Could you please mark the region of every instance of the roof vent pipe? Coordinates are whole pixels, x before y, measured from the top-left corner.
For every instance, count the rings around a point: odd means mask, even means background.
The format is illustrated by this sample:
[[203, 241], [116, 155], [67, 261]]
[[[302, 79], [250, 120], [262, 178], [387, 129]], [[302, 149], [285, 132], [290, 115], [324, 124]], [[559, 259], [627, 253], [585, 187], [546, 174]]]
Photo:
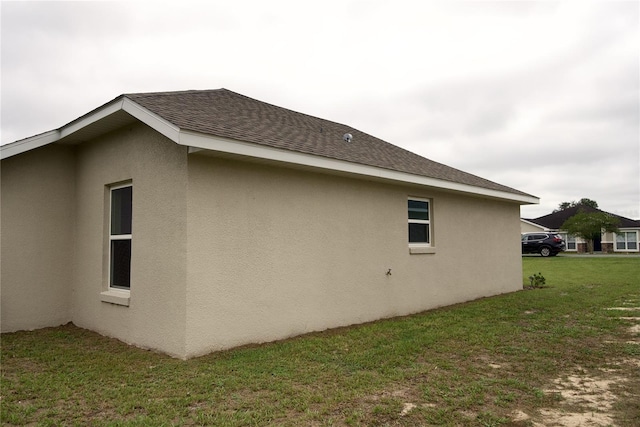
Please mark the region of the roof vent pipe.
[[353, 137], [350, 133], [347, 133], [343, 135], [343, 139], [344, 141], [349, 143], [349, 141], [350, 143]]

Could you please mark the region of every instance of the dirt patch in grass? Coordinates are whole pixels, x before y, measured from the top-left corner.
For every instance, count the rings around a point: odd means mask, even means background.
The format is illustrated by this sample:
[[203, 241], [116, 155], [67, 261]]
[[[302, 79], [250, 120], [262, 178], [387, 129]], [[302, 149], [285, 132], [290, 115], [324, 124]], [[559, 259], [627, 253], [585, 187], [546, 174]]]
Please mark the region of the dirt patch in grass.
[[613, 408], [618, 398], [616, 392], [624, 387], [625, 378], [616, 373], [610, 372], [596, 372], [592, 373], [582, 370], [564, 378], [555, 380], [553, 387], [544, 391], [548, 393], [559, 393], [563, 400], [559, 409], [544, 409], [540, 411], [543, 420], [541, 424], [533, 423], [542, 426], [552, 425], [567, 426], [608, 426], [614, 424]]
[[[623, 425], [633, 425], [634, 421], [628, 418], [630, 413], [632, 417], [638, 416], [640, 397], [638, 393], [640, 382], [640, 358], [633, 357], [612, 364], [615, 368], [600, 368], [587, 370], [579, 367], [572, 373], [561, 378], [557, 378], [545, 393], [558, 395], [561, 402], [556, 409], [546, 408], [538, 410], [536, 415], [532, 416], [521, 410], [516, 410], [512, 415], [512, 422], [523, 423], [539, 427], [550, 426], [573, 427], [599, 427]], [[634, 324], [627, 329], [631, 339], [623, 342], [628, 345], [640, 345], [640, 324]], [[606, 309], [621, 311], [638, 310], [638, 307], [614, 307]], [[639, 321], [640, 318], [619, 317], [623, 320]]]
[[[587, 370], [580, 367], [572, 373], [556, 380], [543, 392], [549, 396], [555, 396], [551, 401], [558, 402], [554, 407], [522, 410], [518, 409], [512, 412], [509, 417], [498, 421], [495, 425], [525, 426], [544, 427], [548, 426], [569, 427], [597, 427], [633, 425], [634, 421], [628, 419], [628, 415], [633, 413], [635, 409], [629, 410], [629, 406], [638, 405], [634, 402], [640, 401], [637, 392], [640, 380], [632, 373], [639, 367], [637, 358], [619, 362], [617, 369], [601, 369]], [[399, 403], [396, 407], [397, 415], [402, 419], [417, 411], [438, 411], [438, 403], [419, 403], [420, 399], [412, 389], [401, 389], [375, 396], [368, 401], [369, 405], [387, 399], [393, 399]], [[457, 411], [463, 424], [474, 424], [482, 414], [478, 411], [468, 408]]]

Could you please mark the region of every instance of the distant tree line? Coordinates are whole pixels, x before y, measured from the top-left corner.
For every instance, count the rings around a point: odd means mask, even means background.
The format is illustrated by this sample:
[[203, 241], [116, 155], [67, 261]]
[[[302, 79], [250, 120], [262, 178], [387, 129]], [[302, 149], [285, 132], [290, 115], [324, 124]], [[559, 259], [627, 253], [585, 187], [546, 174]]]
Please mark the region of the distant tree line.
[[579, 201], [563, 202], [559, 204], [558, 208], [553, 211], [554, 213], [570, 208], [580, 206], [587, 206], [598, 210], [598, 203], [594, 200], [587, 198], [583, 198]]

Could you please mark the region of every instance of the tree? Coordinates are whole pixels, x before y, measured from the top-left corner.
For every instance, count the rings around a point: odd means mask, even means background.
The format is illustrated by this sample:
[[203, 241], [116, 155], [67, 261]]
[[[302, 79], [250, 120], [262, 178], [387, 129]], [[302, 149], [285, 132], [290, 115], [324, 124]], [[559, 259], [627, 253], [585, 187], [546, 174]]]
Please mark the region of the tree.
[[586, 198], [581, 198], [578, 202], [574, 201], [570, 202], [563, 202], [559, 204], [558, 208], [553, 211], [554, 213], [570, 208], [578, 206], [587, 206], [598, 210], [598, 206], [597, 201]]
[[570, 234], [584, 239], [587, 243], [587, 251], [593, 254], [593, 241], [599, 237], [604, 232], [618, 232], [618, 227], [619, 219], [604, 212], [586, 212], [581, 210], [576, 214], [566, 220], [560, 228]]
[[555, 213], [569, 208], [573, 206], [571, 205], [576, 203], [574, 202], [563, 202], [561, 203], [560, 203], [557, 209], [553, 210], [553, 213]]

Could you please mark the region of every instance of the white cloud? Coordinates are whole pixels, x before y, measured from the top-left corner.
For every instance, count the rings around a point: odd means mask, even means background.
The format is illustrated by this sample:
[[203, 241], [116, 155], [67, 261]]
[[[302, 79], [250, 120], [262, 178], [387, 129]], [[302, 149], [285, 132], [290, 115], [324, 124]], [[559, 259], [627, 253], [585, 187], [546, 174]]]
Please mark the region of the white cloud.
[[602, 209], [640, 219], [639, 79], [640, 45], [639, 2], [561, 2], [331, 1], [317, 2], [240, 0], [233, 2], [3, 2], [1, 7], [2, 57], [2, 144], [59, 127], [122, 93], [225, 87], [261, 100], [350, 125], [432, 159], [542, 197], [541, 206], [523, 207], [525, 216], [538, 216], [550, 212], [558, 203], [587, 197], [598, 201]]

